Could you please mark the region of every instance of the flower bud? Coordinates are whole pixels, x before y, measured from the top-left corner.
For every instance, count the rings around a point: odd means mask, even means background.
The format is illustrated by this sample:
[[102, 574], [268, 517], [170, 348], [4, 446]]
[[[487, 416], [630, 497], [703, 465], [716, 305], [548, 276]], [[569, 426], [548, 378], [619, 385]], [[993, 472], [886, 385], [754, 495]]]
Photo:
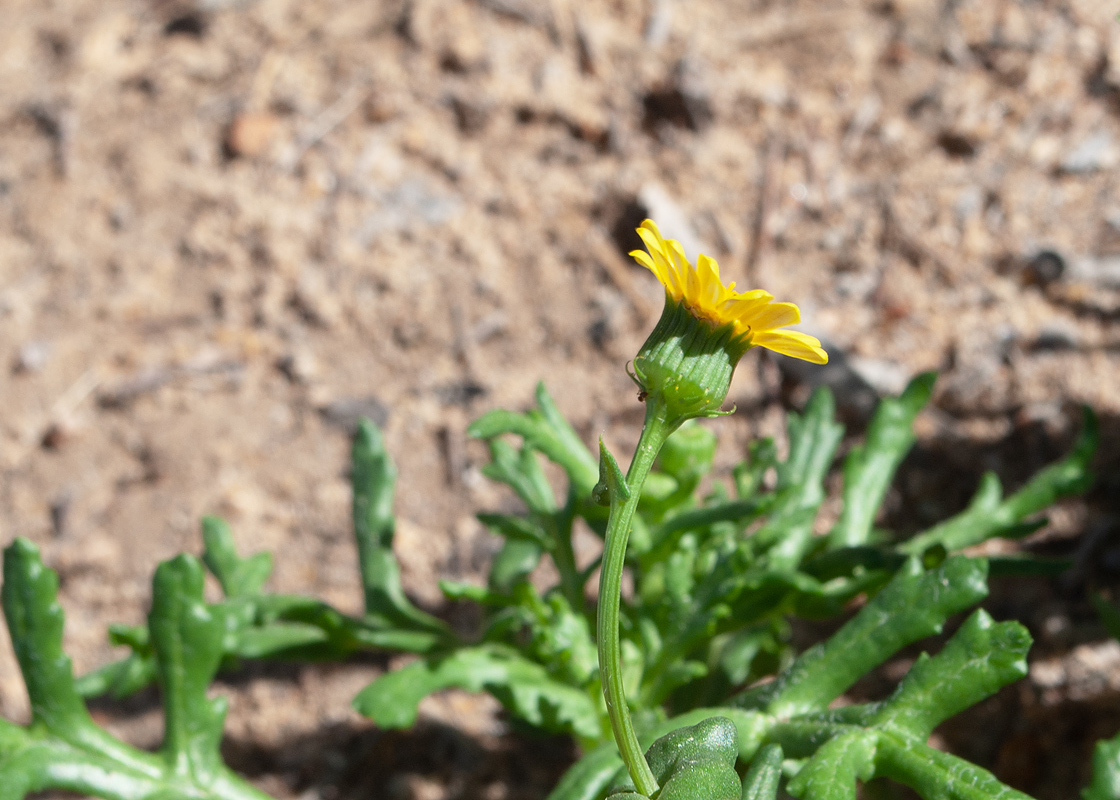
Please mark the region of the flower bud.
[[733, 283], [723, 286], [716, 261], [701, 254], [695, 267], [689, 262], [679, 242], [663, 238], [654, 221], [646, 219], [637, 230], [650, 252], [634, 251], [630, 255], [656, 275], [666, 289], [666, 302], [661, 318], [634, 360], [634, 375], [646, 400], [664, 406], [667, 420], [675, 424], [694, 417], [719, 415], [735, 368], [744, 353], [753, 346], [760, 346], [785, 355], [824, 365], [829, 359], [816, 338], [796, 331], [778, 330], [801, 321], [799, 310], [793, 303], [773, 303], [773, 296], [764, 291], [735, 292]]

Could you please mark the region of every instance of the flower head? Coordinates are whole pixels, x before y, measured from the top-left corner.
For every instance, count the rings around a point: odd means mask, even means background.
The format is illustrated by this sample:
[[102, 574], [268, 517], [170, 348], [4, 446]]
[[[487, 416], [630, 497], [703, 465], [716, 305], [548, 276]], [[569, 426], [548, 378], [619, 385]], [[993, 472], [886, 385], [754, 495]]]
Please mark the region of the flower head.
[[705, 255], [699, 255], [696, 266], [691, 266], [678, 240], [664, 239], [655, 223], [647, 218], [637, 230], [650, 252], [635, 250], [630, 253], [639, 263], [653, 272], [665, 287], [667, 295], [678, 303], [682, 303], [696, 318], [707, 321], [717, 328], [728, 324], [732, 325], [736, 336], [746, 336], [748, 347], [760, 346], [785, 355], [819, 364], [826, 364], [829, 358], [815, 337], [796, 331], [777, 330], [800, 322], [800, 311], [794, 303], [774, 302], [773, 295], [763, 290], [754, 290], [743, 293], [735, 292], [735, 282], [723, 285], [716, 261]]
[[695, 267], [688, 261], [679, 242], [663, 238], [654, 221], [646, 219], [637, 230], [650, 252], [634, 251], [630, 255], [655, 274], [667, 290], [663, 315], [634, 360], [635, 378], [651, 406], [661, 410], [674, 427], [689, 418], [719, 414], [735, 367], [742, 356], [750, 347], [761, 346], [779, 353], [819, 364], [827, 363], [828, 357], [816, 338], [797, 331], [778, 330], [801, 321], [799, 311], [795, 304], [773, 302], [773, 296], [765, 291], [736, 292], [734, 283], [724, 286], [715, 260], [701, 254]]

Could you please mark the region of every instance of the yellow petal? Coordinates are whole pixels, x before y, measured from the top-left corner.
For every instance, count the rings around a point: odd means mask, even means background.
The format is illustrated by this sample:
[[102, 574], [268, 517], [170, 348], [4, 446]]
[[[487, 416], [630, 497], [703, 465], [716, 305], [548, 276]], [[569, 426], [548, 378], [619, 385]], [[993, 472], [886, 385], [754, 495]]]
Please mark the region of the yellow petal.
[[650, 254], [656, 262], [669, 264], [669, 259], [664, 246], [664, 242], [655, 231], [651, 231], [645, 228], [639, 228], [637, 231], [648, 249]]
[[725, 290], [719, 277], [718, 264], [712, 259], [702, 254], [698, 258], [696, 270], [699, 279], [700, 289], [700, 296], [706, 306], [715, 307], [722, 299]]
[[754, 345], [761, 346], [781, 354], [819, 364], [827, 364], [828, 356], [821, 346], [819, 340], [810, 335], [795, 331], [767, 331], [752, 337], [751, 341]]
[[799, 323], [800, 319], [799, 309], [794, 303], [769, 303], [741, 316], [739, 320], [742, 324], [750, 326], [756, 332], [767, 331]]
[[725, 303], [721, 313], [725, 318], [740, 321], [745, 317], [756, 314], [758, 308], [767, 304], [773, 300], [773, 296], [763, 290], [753, 290], [728, 299]]

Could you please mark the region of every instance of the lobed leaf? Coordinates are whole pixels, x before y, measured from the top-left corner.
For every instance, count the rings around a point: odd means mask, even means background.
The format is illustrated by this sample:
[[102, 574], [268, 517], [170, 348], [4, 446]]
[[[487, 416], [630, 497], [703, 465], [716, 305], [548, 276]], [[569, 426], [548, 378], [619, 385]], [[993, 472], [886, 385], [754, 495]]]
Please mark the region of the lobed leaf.
[[366, 614], [380, 615], [396, 626], [418, 628], [438, 634], [445, 634], [449, 631], [443, 622], [415, 607], [405, 595], [401, 583], [399, 565], [392, 550], [395, 527], [393, 508], [396, 471], [385, 449], [380, 431], [369, 420], [363, 419], [359, 423], [352, 450], [353, 522], [359, 557], [359, 566], [365, 597]]
[[225, 769], [218, 751], [226, 709], [225, 698], [207, 698], [207, 688], [216, 673], [222, 656], [223, 618], [203, 601], [203, 572], [201, 564], [191, 556], [181, 555], [158, 566], [153, 583], [153, 604], [148, 618], [165, 708], [165, 734], [161, 752], [173, 772], [202, 785], [208, 785], [223, 777]]
[[935, 749], [922, 742], [880, 730], [877, 736], [876, 776], [890, 778], [911, 787], [922, 796], [934, 800], [1032, 800], [1028, 796], [1002, 783], [986, 770], [963, 759]]
[[1044, 469], [1018, 491], [1006, 499], [1001, 499], [1002, 491], [999, 480], [993, 473], [985, 473], [976, 494], [966, 510], [903, 543], [897, 548], [903, 553], [920, 554], [939, 545], [950, 553], [996, 537], [1018, 538], [1037, 530], [1045, 521], [1031, 523], [1024, 521], [1062, 498], [1082, 493], [1090, 488], [1094, 479], [1090, 464], [1099, 440], [1098, 421], [1090, 408], [1084, 406], [1082, 429], [1070, 454], [1064, 459]]
[[202, 601], [202, 569], [196, 560], [185, 557], [161, 565], [154, 582], [151, 639], [165, 689], [166, 737], [160, 754], [144, 753], [118, 741], [94, 723], [75, 687], [69, 658], [62, 651], [63, 613], [57, 602], [58, 575], [42, 565], [37, 548], [25, 539], [16, 539], [4, 552], [4, 580], [0, 598], [32, 705], [32, 724], [26, 729], [0, 719], [0, 800], [20, 800], [28, 793], [56, 788], [114, 800], [268, 800], [265, 796], [240, 779], [221, 762], [218, 750], [225, 701], [209, 701], [204, 694], [221, 654], [222, 620], [211, 614]]
[[985, 611], [979, 610], [971, 615], [940, 652], [932, 658], [924, 654], [911, 668], [892, 696], [883, 704], [883, 708], [872, 720], [873, 724], [900, 729], [923, 742], [941, 722], [990, 696], [1004, 686], [1027, 675], [1026, 654], [1031, 644], [1031, 637], [1024, 627], [1015, 622], [995, 623]]
[[947, 617], [974, 604], [987, 595], [986, 579], [987, 566], [985, 561], [956, 556], [948, 559], [936, 569], [924, 573], [915, 559], [909, 560], [884, 589], [828, 641], [805, 652], [773, 683], [733, 699], [732, 704], [749, 707], [761, 704], [773, 715], [784, 717], [824, 708], [863, 675], [908, 644], [939, 632]]
[[379, 678], [362, 690], [352, 702], [356, 710], [384, 728], [400, 728], [412, 726], [417, 719], [419, 702], [427, 695], [440, 690], [453, 687], [475, 692], [484, 690], [491, 693], [517, 716], [536, 726], [549, 730], [569, 731], [583, 737], [599, 738], [602, 733], [597, 706], [589, 694], [552, 678], [544, 667], [522, 657], [510, 648], [491, 644], [457, 650], [449, 655], [421, 660]]
[[856, 780], [869, 781], [875, 774], [877, 739], [876, 732], [853, 728], [830, 739], [822, 745], [789, 783], [787, 789], [790, 794], [803, 800], [856, 800]]
[[204, 544], [203, 561], [218, 580], [227, 598], [259, 594], [272, 570], [273, 565], [271, 553], [257, 553], [247, 558], [242, 558], [237, 555], [230, 526], [223, 520], [213, 516], [205, 516], [201, 522]]
[[467, 433], [474, 438], [491, 439], [509, 433], [521, 436], [525, 442], [565, 470], [579, 498], [587, 498], [598, 479], [596, 461], [575, 431], [558, 410], [543, 383], [539, 383], [536, 392], [538, 409], [523, 414], [502, 410], [491, 411], [468, 426]]

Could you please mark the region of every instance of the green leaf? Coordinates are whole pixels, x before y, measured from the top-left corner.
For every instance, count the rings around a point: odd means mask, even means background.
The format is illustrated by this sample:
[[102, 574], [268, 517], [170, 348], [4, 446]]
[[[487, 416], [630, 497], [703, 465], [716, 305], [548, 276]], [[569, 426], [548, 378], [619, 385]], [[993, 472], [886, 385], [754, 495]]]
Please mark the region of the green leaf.
[[781, 769], [783, 754], [782, 748], [776, 744], [770, 744], [761, 748], [755, 756], [743, 779], [743, 786], [741, 800], [776, 800], [782, 773]]
[[626, 774], [626, 769], [619, 755], [617, 746], [613, 740], [609, 739], [584, 756], [565, 772], [556, 786], [548, 796], [547, 800], [599, 800], [607, 795], [609, 788], [618, 784]]
[[542, 470], [535, 451], [527, 445], [518, 450], [502, 439], [492, 439], [488, 442], [492, 461], [482, 468], [483, 474], [490, 479], [510, 486], [532, 512], [544, 516], [556, 512], [557, 504], [553, 491]]
[[76, 679], [75, 684], [76, 691], [84, 698], [91, 698], [107, 694], [118, 699], [129, 696], [153, 683], [157, 677], [157, 669], [154, 655], [150, 653], [139, 653], [135, 652], [122, 659], [94, 670]]
[[203, 573], [201, 564], [191, 556], [181, 555], [158, 566], [153, 583], [153, 602], [149, 620], [153, 648], [156, 654], [160, 685], [164, 695], [165, 717], [165, 736], [161, 751], [174, 773], [202, 785], [208, 785], [223, 777], [225, 770], [218, 751], [227, 704], [224, 698], [207, 698], [207, 687], [216, 673], [222, 656], [224, 619], [203, 601]]
[[599, 468], [599, 478], [595, 488], [605, 487], [609, 497], [609, 502], [612, 506], [624, 504], [630, 497], [631, 491], [617, 462], [600, 437], [599, 444], [600, 455]]
[[1073, 566], [1073, 560], [1066, 558], [1047, 558], [1024, 553], [988, 557], [989, 565], [989, 574], [991, 578], [1030, 576], [1036, 576], [1055, 577], [1065, 572]]
[[[609, 740], [590, 751], [566, 772], [547, 800], [597, 800], [607, 795], [609, 788], [626, 779], [626, 771], [614, 741]], [[638, 730], [639, 739], [643, 747], [649, 748], [659, 738], [673, 731], [702, 722], [713, 717], [723, 717], [731, 721], [735, 727], [740, 759], [749, 759], [758, 751], [766, 730], [773, 720], [756, 712], [724, 707], [698, 708], [670, 719], [658, 722]]]
[[[328, 644], [330, 640], [329, 634], [318, 626], [307, 624], [274, 622], [265, 626], [246, 628], [238, 633], [235, 646], [229, 652], [241, 658], [250, 659], [262, 659], [272, 657], [294, 656], [298, 651], [306, 651], [316, 646]], [[344, 654], [338, 653], [334, 658], [341, 658]]]
[[540, 545], [525, 539], [507, 539], [492, 561], [488, 581], [490, 588], [498, 592], [508, 593], [514, 585], [524, 580], [539, 564], [543, 551]]
[[486, 513], [480, 513], [475, 516], [479, 521], [494, 533], [511, 540], [520, 540], [532, 542], [541, 550], [551, 550], [554, 544], [550, 536], [536, 521], [523, 517], [502, 514]]
[[923, 374], [913, 379], [899, 398], [889, 398], [881, 401], [869, 427], [865, 444], [852, 450], [844, 464], [844, 507], [840, 518], [829, 535], [829, 549], [862, 545], [868, 542], [874, 520], [899, 465], [915, 440], [912, 425], [917, 413], [928, 403], [936, 376], [933, 372]]
[[204, 544], [203, 561], [218, 580], [226, 596], [233, 597], [252, 595], [260, 592], [272, 571], [273, 564], [271, 553], [262, 552], [243, 559], [237, 555], [231, 530], [227, 523], [218, 517], [209, 516], [202, 518], [202, 529]]
[[1098, 422], [1091, 409], [1084, 407], [1082, 429], [1071, 453], [1064, 459], [1044, 469], [1016, 493], [1001, 501], [1002, 492], [998, 478], [993, 473], [986, 473], [975, 496], [966, 510], [899, 545], [899, 551], [910, 554], [920, 554], [938, 545], [951, 553], [995, 537], [1021, 537], [1037, 529], [1039, 524], [1023, 523], [1027, 518], [1043, 510], [1061, 498], [1082, 493], [1089, 489], [1094, 479], [1090, 464], [1098, 443]]
[[214, 617], [201, 601], [202, 566], [188, 556], [162, 566], [154, 585], [152, 644], [155, 652], [168, 661], [159, 665], [164, 676], [167, 729], [164, 747], [159, 755], [141, 752], [118, 741], [94, 724], [74, 685], [69, 658], [62, 652], [63, 613], [57, 602], [58, 575], [43, 566], [36, 547], [21, 538], [4, 550], [4, 581], [0, 595], [13, 644], [31, 698], [33, 721], [27, 730], [0, 719], [0, 800], [20, 800], [28, 793], [56, 788], [114, 800], [268, 800], [222, 764], [217, 750], [224, 704], [206, 699], [205, 690], [221, 652], [222, 620]]
[[1031, 637], [1025, 628], [1016, 622], [995, 623], [985, 611], [979, 610], [971, 615], [940, 652], [932, 658], [924, 654], [914, 664], [896, 690], [873, 719], [873, 724], [900, 729], [923, 742], [941, 722], [990, 696], [1004, 686], [1027, 675], [1026, 655], [1031, 643]]
[[1091, 598], [1093, 605], [1106, 629], [1109, 635], [1116, 639], [1120, 640], [1120, 609], [1110, 603], [1102, 595], [1093, 595]]
[[789, 454], [785, 461], [777, 464], [778, 490], [804, 486], [810, 497], [806, 505], [811, 504], [812, 498], [819, 494], [823, 499], [823, 488], [820, 483], [830, 467], [832, 459], [844, 433], [844, 426], [835, 421], [835, 401], [832, 393], [827, 387], [821, 387], [814, 391], [802, 414], [791, 412], [786, 419], [789, 439]]
[[856, 780], [868, 781], [874, 776], [877, 739], [876, 732], [855, 729], [838, 735], [826, 742], [816, 752], [789, 783], [787, 789], [790, 794], [803, 800], [856, 800]]
[[675, 480], [676, 484], [685, 488], [685, 496], [689, 495], [701, 479], [710, 471], [715, 453], [717, 441], [716, 436], [707, 428], [693, 421], [688, 421], [668, 437], [658, 456], [658, 469]]
[[442, 621], [416, 608], [405, 595], [401, 583], [399, 565], [392, 550], [395, 527], [393, 506], [396, 471], [385, 449], [380, 432], [369, 420], [363, 419], [359, 423], [352, 450], [353, 522], [367, 613], [379, 615], [400, 626], [416, 628], [440, 634], [448, 633], [447, 628]]
[[1090, 784], [1082, 792], [1082, 800], [1120, 800], [1120, 734], [1112, 739], [1098, 741], [1094, 749], [1092, 760], [1092, 775]]
[[657, 796], [659, 800], [741, 800], [742, 788], [735, 766], [738, 755], [737, 731], [735, 724], [725, 717], [712, 717], [694, 725], [680, 728], [657, 739], [646, 752], [646, 759], [661, 788]]
[[84, 704], [74, 689], [70, 660], [62, 651], [64, 615], [56, 599], [58, 587], [58, 574], [42, 565], [37, 548], [26, 539], [18, 538], [4, 551], [4, 582], [0, 595], [16, 655], [28, 690], [33, 721], [62, 736], [93, 726]]
[[1001, 783], [989, 772], [963, 759], [935, 749], [921, 742], [880, 730], [877, 735], [876, 776], [887, 777], [911, 787], [923, 797], [938, 800], [1032, 800], [1028, 796]]
[[733, 476], [737, 497], [744, 500], [752, 498], [759, 490], [767, 470], [778, 465], [777, 448], [772, 438], [769, 437], [750, 442], [747, 447], [748, 461], [737, 464], [733, 470]]
[[468, 435], [477, 438], [490, 439], [508, 433], [521, 436], [528, 445], [539, 451], [566, 471], [578, 498], [588, 498], [598, 478], [595, 460], [575, 431], [559, 412], [544, 386], [541, 382], [537, 387], [536, 396], [539, 410], [533, 410], [523, 414], [502, 410], [490, 411], [467, 428]]
[[748, 500], [730, 501], [683, 511], [671, 515], [653, 529], [650, 535], [652, 543], [648, 551], [642, 554], [642, 563], [646, 568], [666, 558], [676, 545], [682, 533], [703, 529], [722, 522], [731, 522], [743, 527], [766, 511], [770, 504], [769, 499], [753, 498]]
[[908, 644], [939, 632], [947, 617], [974, 604], [987, 595], [986, 562], [955, 555], [935, 570], [924, 572], [913, 558], [897, 573], [890, 583], [828, 641], [805, 652], [775, 682], [734, 699], [734, 704], [755, 707], [757, 702], [765, 705], [770, 713], [784, 717], [824, 708], [863, 675]]
[[574, 611], [565, 597], [560, 592], [551, 592], [546, 601], [542, 601], [531, 584], [525, 583], [518, 587], [516, 593], [531, 617], [532, 637], [531, 654], [536, 661], [550, 666], [552, 674], [562, 678], [570, 684], [583, 687], [588, 684], [598, 667], [598, 654], [587, 617]]
[[417, 719], [419, 702], [427, 695], [440, 690], [453, 687], [476, 692], [485, 690], [492, 694], [515, 715], [533, 725], [547, 730], [572, 732], [579, 736], [597, 739], [602, 733], [597, 706], [588, 694], [551, 678], [545, 668], [520, 656], [513, 650], [497, 645], [484, 645], [459, 650], [447, 656], [422, 660], [380, 677], [360, 692], [353, 703], [355, 709], [384, 728], [409, 728]]
[[844, 427], [834, 421], [835, 405], [832, 393], [823, 387], [814, 392], [802, 415], [791, 414], [787, 423], [790, 437], [789, 458], [778, 466], [778, 498], [765, 525], [754, 536], [760, 546], [768, 546], [767, 559], [771, 568], [777, 570], [793, 569], [798, 566], [811, 546], [813, 537], [813, 523], [820, 505], [825, 497], [824, 482], [844, 432]]

